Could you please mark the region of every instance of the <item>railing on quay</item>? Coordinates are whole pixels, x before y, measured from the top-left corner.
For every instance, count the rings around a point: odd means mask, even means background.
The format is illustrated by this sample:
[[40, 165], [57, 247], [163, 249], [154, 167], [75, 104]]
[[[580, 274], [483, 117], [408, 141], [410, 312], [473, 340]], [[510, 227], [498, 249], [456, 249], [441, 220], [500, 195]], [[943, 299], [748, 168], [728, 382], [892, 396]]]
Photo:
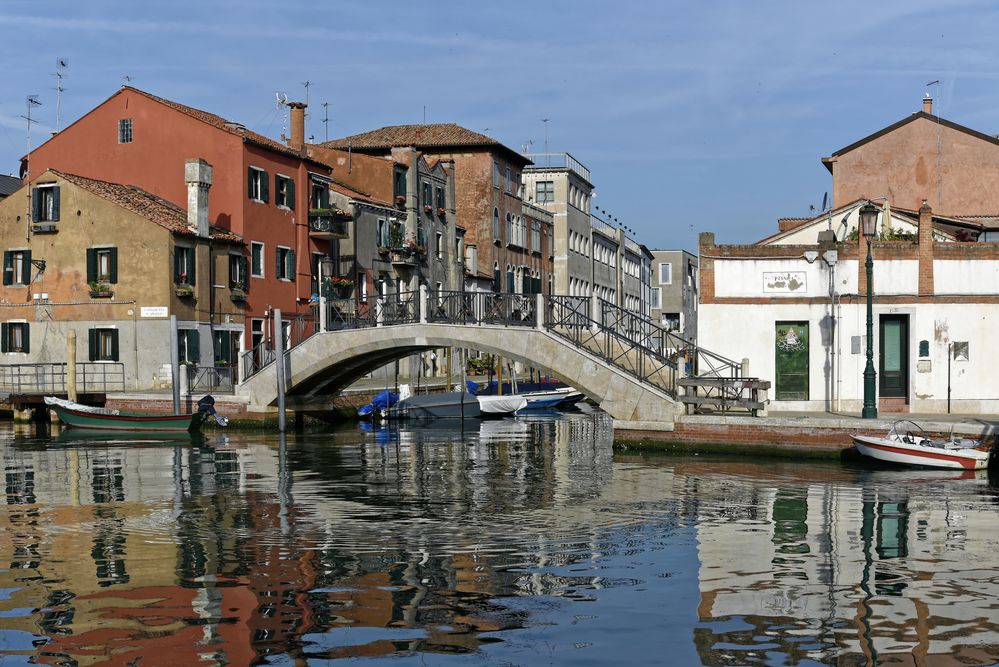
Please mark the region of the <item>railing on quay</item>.
[[227, 365], [207, 366], [198, 366], [190, 365], [186, 366], [189, 392], [233, 393], [236, 382], [236, 374], [237, 366], [231, 364]]
[[435, 323], [468, 324], [485, 324], [534, 327], [537, 323], [537, 299], [535, 294], [503, 294], [487, 292], [438, 292], [428, 295], [427, 321]]
[[[40, 394], [67, 393], [67, 363], [45, 363], [15, 364], [0, 366], [0, 389], [11, 394]], [[124, 364], [120, 362], [76, 362], [76, 383], [78, 392], [112, 392], [125, 390], [125, 379]]]

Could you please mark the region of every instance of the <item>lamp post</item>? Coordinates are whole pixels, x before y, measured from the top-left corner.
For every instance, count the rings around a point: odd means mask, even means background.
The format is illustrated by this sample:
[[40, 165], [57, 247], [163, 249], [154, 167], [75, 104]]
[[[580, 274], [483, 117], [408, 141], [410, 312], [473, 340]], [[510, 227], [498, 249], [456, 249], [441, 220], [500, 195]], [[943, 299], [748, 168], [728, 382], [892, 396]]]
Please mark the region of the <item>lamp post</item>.
[[871, 243], [876, 231], [876, 227], [879, 208], [868, 201], [859, 211], [859, 215], [863, 232], [867, 240], [866, 274], [867, 286], [867, 300], [866, 323], [867, 338], [866, 353], [866, 366], [863, 374], [864, 380], [864, 400], [861, 418], [868, 419], [877, 418], [877, 409], [875, 400], [876, 388], [876, 373], [873, 362], [873, 262], [871, 254]]

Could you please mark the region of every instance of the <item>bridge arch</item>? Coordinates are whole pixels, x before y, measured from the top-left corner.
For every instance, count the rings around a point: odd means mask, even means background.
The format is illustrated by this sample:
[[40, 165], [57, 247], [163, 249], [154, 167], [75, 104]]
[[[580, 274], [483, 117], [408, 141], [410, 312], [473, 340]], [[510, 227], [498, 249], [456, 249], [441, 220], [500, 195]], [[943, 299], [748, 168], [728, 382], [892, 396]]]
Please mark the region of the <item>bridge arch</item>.
[[[682, 412], [682, 407], [663, 390], [603, 361], [596, 356], [543, 329], [494, 325], [464, 325], [433, 323], [412, 323], [397, 325], [317, 333], [289, 352], [284, 360], [288, 381], [288, 407], [294, 409], [317, 409], [343, 388], [367, 373], [393, 360], [425, 350], [453, 346], [477, 350], [515, 360], [553, 374], [585, 394], [613, 417], [616, 426], [652, 429], [671, 429], [676, 416]], [[272, 410], [276, 400], [276, 364], [271, 364], [241, 384], [237, 393], [248, 398], [252, 409]]]

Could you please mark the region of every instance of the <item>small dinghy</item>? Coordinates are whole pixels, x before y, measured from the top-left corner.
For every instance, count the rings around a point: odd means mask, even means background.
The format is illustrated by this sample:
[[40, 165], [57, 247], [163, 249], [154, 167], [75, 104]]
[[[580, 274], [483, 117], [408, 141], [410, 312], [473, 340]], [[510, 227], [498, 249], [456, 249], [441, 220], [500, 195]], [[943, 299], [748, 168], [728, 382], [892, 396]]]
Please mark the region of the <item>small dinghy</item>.
[[982, 443], [977, 440], [953, 437], [953, 428], [949, 439], [931, 439], [919, 425], [909, 420], [898, 420], [892, 426], [888, 433], [882, 437], [862, 435], [852, 435], [854, 446], [860, 454], [883, 462], [927, 468], [948, 468], [972, 470], [979, 470], [987, 467], [990, 455], [988, 451], [982, 448]]

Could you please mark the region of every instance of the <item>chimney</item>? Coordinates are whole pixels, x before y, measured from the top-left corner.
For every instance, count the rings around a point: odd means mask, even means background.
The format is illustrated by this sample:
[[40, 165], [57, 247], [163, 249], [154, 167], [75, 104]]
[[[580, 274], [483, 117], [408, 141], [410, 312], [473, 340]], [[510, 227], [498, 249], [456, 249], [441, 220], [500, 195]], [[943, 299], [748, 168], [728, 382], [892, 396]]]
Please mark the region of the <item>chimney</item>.
[[934, 291], [934, 273], [933, 269], [934, 253], [934, 247], [932, 223], [932, 210], [928, 203], [924, 200], [919, 210], [918, 237], [918, 295], [932, 295]]
[[927, 114], [932, 114], [933, 98], [927, 95], [923, 98], [922, 103], [923, 104], [922, 111]]
[[205, 160], [198, 158], [192, 158], [185, 161], [185, 179], [188, 189], [188, 228], [200, 237], [209, 237], [208, 200], [208, 195], [212, 182], [212, 168]]
[[301, 151], [304, 147], [305, 121], [305, 110], [307, 105], [302, 102], [288, 102], [287, 105], [291, 109], [290, 116], [290, 136], [288, 143], [290, 148]]

